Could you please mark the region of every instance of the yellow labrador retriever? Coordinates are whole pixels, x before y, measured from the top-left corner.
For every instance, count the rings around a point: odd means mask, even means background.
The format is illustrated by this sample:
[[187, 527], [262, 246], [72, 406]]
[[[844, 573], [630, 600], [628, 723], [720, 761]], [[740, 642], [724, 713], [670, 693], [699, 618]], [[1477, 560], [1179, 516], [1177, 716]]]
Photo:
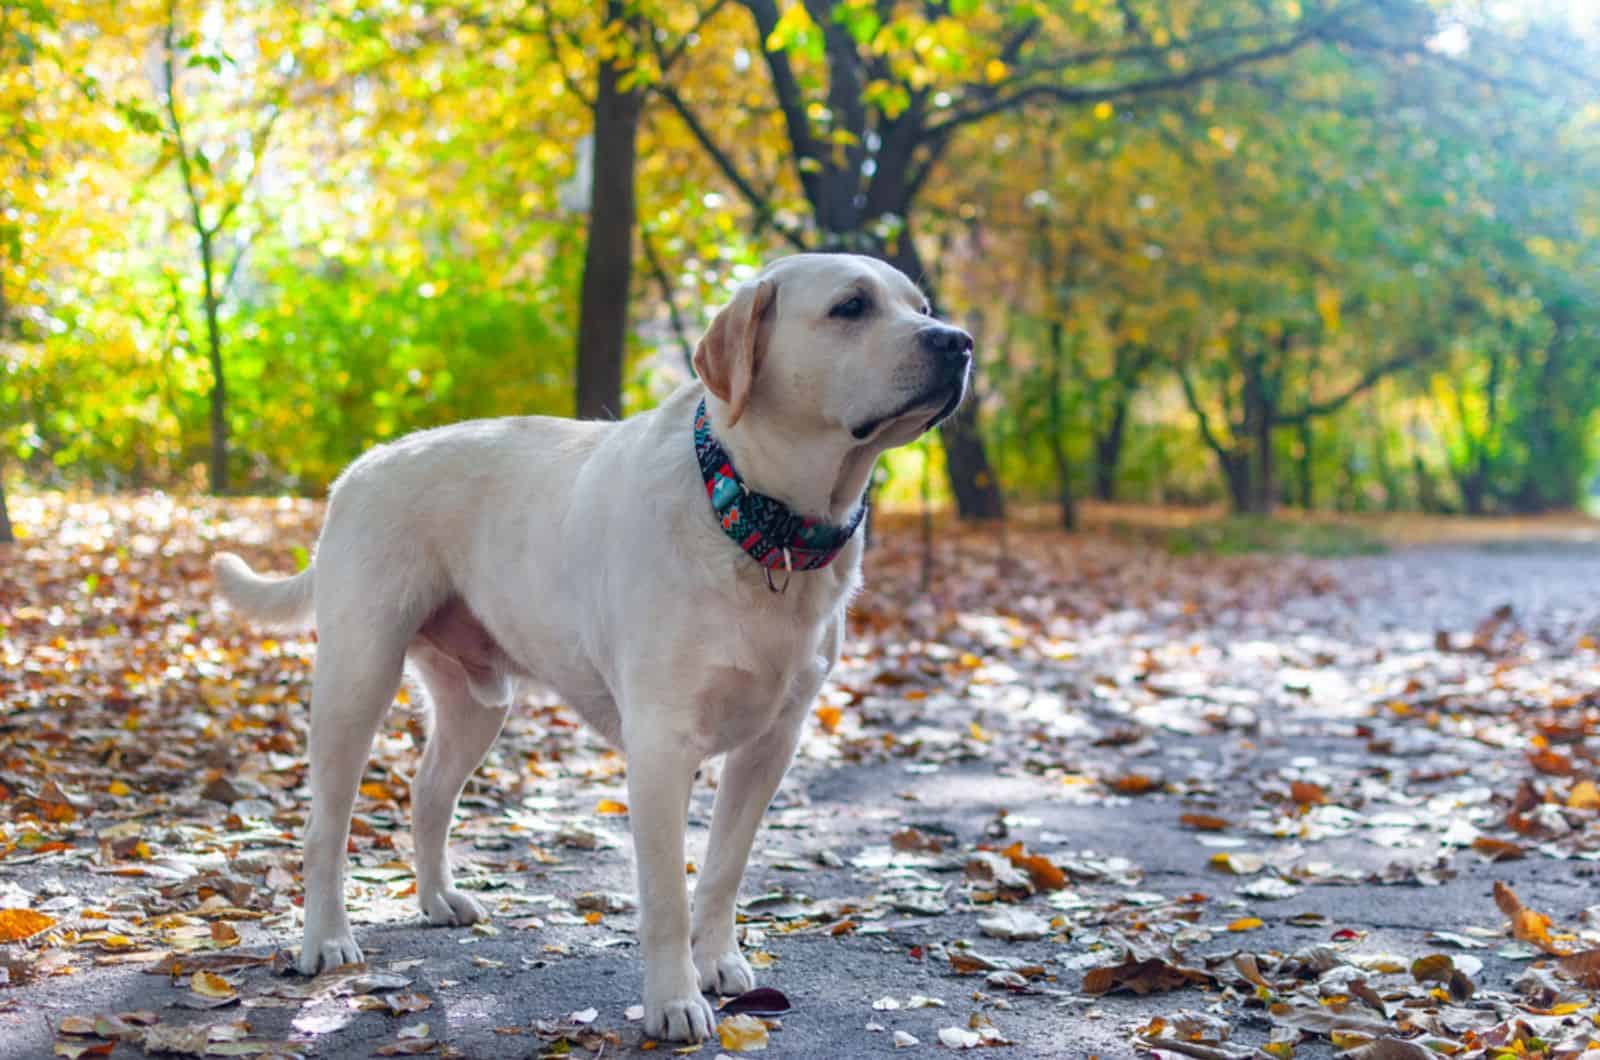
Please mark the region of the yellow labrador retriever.
[[[695, 1042], [713, 1033], [714, 1013], [701, 991], [744, 992], [754, 980], [736, 941], [734, 903], [759, 821], [788, 766], [809, 706], [839, 654], [847, 603], [859, 584], [864, 490], [879, 453], [915, 439], [957, 408], [970, 378], [972, 337], [933, 319], [918, 287], [891, 266], [863, 256], [802, 254], [775, 261], [716, 316], [693, 356], [698, 376], [655, 409], [614, 424], [531, 417], [470, 422], [416, 433], [363, 455], [335, 483], [312, 567], [290, 578], [257, 577], [238, 556], [217, 554], [212, 565], [224, 596], [241, 611], [278, 625], [314, 620], [320, 636], [311, 696], [309, 746], [312, 805], [304, 844], [305, 922], [298, 967], [305, 974], [361, 959], [343, 903], [351, 806], [376, 732], [408, 662], [426, 688], [433, 724], [411, 791], [418, 899], [431, 923], [464, 925], [486, 917], [482, 905], [453, 886], [445, 845], [459, 792], [496, 737], [523, 681], [551, 688], [624, 753], [637, 866], [647, 1034]], [[684, 869], [687, 800], [702, 760], [727, 753], [692, 918]]]

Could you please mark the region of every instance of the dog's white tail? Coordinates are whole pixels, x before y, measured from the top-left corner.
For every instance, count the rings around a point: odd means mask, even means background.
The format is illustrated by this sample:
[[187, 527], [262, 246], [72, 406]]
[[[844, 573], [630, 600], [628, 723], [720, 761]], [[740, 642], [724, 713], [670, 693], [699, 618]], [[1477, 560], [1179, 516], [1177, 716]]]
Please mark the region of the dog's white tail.
[[306, 624], [311, 615], [313, 600], [314, 564], [296, 575], [285, 577], [264, 577], [256, 574], [243, 559], [234, 554], [224, 552], [215, 555], [211, 562], [211, 569], [223, 596], [237, 610], [268, 625], [293, 627]]

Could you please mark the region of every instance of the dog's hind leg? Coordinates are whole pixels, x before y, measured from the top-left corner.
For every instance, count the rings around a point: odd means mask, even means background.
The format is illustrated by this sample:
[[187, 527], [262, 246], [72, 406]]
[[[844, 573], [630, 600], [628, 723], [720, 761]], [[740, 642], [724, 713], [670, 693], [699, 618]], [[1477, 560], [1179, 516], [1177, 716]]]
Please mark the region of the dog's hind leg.
[[413, 663], [422, 678], [432, 705], [433, 718], [422, 758], [412, 784], [412, 828], [415, 848], [417, 893], [422, 912], [435, 925], [465, 925], [485, 919], [488, 914], [476, 900], [454, 888], [446, 845], [457, 801], [467, 779], [479, 765], [502, 728], [508, 710], [481, 706], [471, 694], [467, 675], [459, 664], [426, 647], [413, 653]]
[[397, 690], [400, 681], [407, 638], [392, 630], [363, 629], [352, 621], [318, 622], [321, 632], [312, 689], [308, 751], [312, 806], [304, 844], [305, 924], [298, 968], [305, 975], [363, 959], [349, 927], [344, 892], [350, 817], [357, 789], [369, 756], [374, 735]]

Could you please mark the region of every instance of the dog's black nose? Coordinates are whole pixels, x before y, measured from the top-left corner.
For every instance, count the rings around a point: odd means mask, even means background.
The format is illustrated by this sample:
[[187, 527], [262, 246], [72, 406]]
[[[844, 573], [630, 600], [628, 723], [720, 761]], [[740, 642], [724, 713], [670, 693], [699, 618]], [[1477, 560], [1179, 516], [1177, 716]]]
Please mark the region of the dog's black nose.
[[942, 367], [950, 374], [964, 373], [971, 359], [970, 354], [974, 346], [974, 340], [970, 334], [961, 329], [944, 325], [937, 325], [925, 329], [919, 333], [919, 340], [927, 351], [937, 356]]

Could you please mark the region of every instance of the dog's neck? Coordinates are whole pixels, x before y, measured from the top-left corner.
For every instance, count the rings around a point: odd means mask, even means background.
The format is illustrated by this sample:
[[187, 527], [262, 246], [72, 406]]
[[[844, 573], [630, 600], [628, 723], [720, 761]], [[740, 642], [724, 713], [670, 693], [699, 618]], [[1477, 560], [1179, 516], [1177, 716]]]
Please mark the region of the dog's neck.
[[802, 516], [840, 526], [849, 520], [862, 501], [880, 448], [853, 441], [845, 431], [841, 439], [831, 442], [819, 440], [813, 434], [802, 443], [779, 425], [767, 421], [759, 427], [746, 419], [730, 427], [726, 423], [726, 405], [708, 398], [712, 431], [748, 486], [780, 501]]

